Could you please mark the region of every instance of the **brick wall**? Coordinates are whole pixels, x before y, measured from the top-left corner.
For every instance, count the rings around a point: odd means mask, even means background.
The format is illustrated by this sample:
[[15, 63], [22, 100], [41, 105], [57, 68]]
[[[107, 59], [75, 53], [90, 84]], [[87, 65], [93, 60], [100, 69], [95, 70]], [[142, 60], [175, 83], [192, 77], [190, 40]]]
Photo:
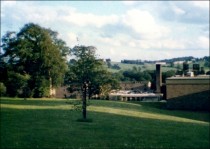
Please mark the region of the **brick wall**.
[[199, 84], [193, 85], [195, 84], [190, 84], [188, 85], [184, 84], [176, 85], [178, 84], [175, 84], [171, 85], [167, 85], [166, 93], [167, 99], [170, 99], [182, 96], [186, 96], [187, 95], [201, 92], [209, 90], [209, 85], [207, 84], [201, 84], [197, 85]]
[[210, 97], [209, 99], [210, 93], [210, 81], [209, 76], [205, 76], [207, 77], [180, 77], [168, 78], [166, 81], [166, 89], [167, 107], [170, 109], [178, 109], [197, 110], [210, 110]]

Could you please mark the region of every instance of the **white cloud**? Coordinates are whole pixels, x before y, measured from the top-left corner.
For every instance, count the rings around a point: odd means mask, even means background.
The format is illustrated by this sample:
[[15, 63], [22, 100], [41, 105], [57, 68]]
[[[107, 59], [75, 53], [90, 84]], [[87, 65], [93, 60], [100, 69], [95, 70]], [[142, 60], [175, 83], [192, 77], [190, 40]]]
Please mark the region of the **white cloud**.
[[74, 47], [75, 45], [79, 44], [79, 41], [77, 41], [78, 37], [75, 33], [71, 32], [64, 34], [63, 38], [60, 39], [66, 39], [67, 43], [70, 47]]
[[124, 1], [122, 2], [123, 4], [129, 6], [134, 5], [138, 2], [137, 1], [133, 1], [129, 0], [131, 1]]
[[115, 55], [116, 53], [114, 49], [112, 47], [109, 51], [111, 55]]
[[175, 6], [172, 8], [175, 13], [175, 14], [180, 15], [182, 15], [186, 13], [184, 10], [176, 6]]
[[62, 17], [63, 20], [67, 22], [72, 23], [76, 25], [84, 27], [85, 26], [90, 26], [88, 25], [94, 26], [99, 28], [105, 25], [112, 24], [113, 24], [117, 23], [119, 19], [117, 15], [101, 16], [96, 14], [86, 13], [88, 14], [78, 12], [76, 11], [72, 11], [74, 12], [70, 12], [67, 16]]
[[147, 11], [143, 11], [135, 9], [134, 9], [127, 11], [127, 12], [122, 18], [122, 23], [130, 27], [139, 34], [143, 38], [150, 39], [159, 38], [164, 36], [170, 32], [169, 28], [168, 28], [164, 26], [159, 25], [155, 20], [153, 16]]
[[125, 39], [123, 38], [122, 38], [118, 37], [120, 38], [115, 37], [111, 38], [113, 37], [98, 37], [96, 40], [97, 42], [105, 44], [110, 45], [114, 47], [119, 47], [123, 45], [121, 44], [125, 42], [121, 40]]
[[194, 1], [192, 2], [194, 6], [202, 8], [206, 8], [204, 9], [208, 8], [209, 10], [209, 1]]
[[1, 1], [1, 6], [4, 7], [11, 7], [16, 5], [16, 1], [15, 0], [13, 1]]
[[127, 52], [124, 52], [120, 53], [120, 56], [125, 57], [125, 58], [128, 57], [129, 54]]
[[133, 48], [137, 46], [135, 42], [134, 41], [130, 41], [129, 40], [128, 45]]
[[203, 36], [199, 36], [201, 37], [198, 37], [197, 44], [200, 48], [204, 49], [208, 49], [209, 51], [209, 41], [210, 41], [208, 37]]
[[176, 40], [172, 39], [166, 39], [160, 42], [162, 42], [162, 48], [169, 49], [175, 49], [179, 50], [187, 48], [186, 47], [186, 45], [185, 41], [181, 40], [177, 40], [176, 38]]
[[1, 4], [1, 17], [6, 17], [5, 11], [6, 12], [8, 8], [11, 8], [15, 6], [16, 5], [16, 1], [2, 1], [0, 2]]
[[[63, 40], [67, 41], [67, 45], [71, 47], [78, 44], [77, 37], [79, 37], [79, 43], [83, 45], [92, 45], [98, 47], [101, 56], [119, 61], [124, 58], [129, 59], [160, 59], [160, 54], [163, 58], [179, 56], [179, 54], [183, 56], [196, 56], [196, 54], [205, 55], [205, 54], [209, 47], [209, 38], [203, 35], [209, 35], [209, 25], [205, 18], [201, 21], [204, 15], [208, 7], [209, 2], [200, 2], [184, 3], [172, 2], [164, 4], [163, 2], [156, 2], [154, 7], [150, 2], [136, 5], [137, 1], [126, 1], [115, 3], [118, 10], [118, 4], [122, 6], [119, 7], [120, 11], [114, 11], [110, 9], [110, 13], [95, 13], [101, 9], [97, 7], [98, 10], [85, 13], [82, 7], [70, 5], [54, 5], [53, 7], [45, 3], [45, 5], [41, 5], [42, 2], [16, 2], [10, 1], [7, 3], [3, 1], [1, 18], [2, 16], [1, 28], [4, 30], [13, 30], [14, 27], [17, 31], [25, 24], [29, 22], [37, 23], [44, 27], [50, 28], [53, 30], [57, 30]], [[177, 22], [166, 21], [161, 12], [172, 20], [177, 19]], [[199, 22], [199, 25], [195, 24], [192, 25], [192, 20], [196, 20], [195, 22]], [[201, 31], [204, 22], [206, 27]], [[191, 13], [194, 9], [195, 9], [195, 14]], [[200, 49], [204, 50], [198, 52], [196, 52]], [[162, 11], [157, 9], [161, 7]], [[202, 10], [200, 14], [198, 10]], [[96, 7], [92, 6], [94, 10]], [[186, 22], [187, 19], [191, 21]]]

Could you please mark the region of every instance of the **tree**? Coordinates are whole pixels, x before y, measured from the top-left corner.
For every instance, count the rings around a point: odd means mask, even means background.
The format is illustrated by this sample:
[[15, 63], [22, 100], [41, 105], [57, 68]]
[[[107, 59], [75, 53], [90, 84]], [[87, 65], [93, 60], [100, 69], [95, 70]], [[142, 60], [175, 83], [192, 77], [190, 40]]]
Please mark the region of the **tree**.
[[112, 64], [111, 66], [111, 59], [106, 59], [106, 61], [108, 68], [111, 68]]
[[210, 67], [210, 60], [206, 60], [204, 64], [205, 67]]
[[162, 79], [163, 83], [165, 83], [167, 78], [174, 76], [175, 76], [176, 72], [173, 70], [169, 70], [165, 72], [162, 72]]
[[127, 70], [122, 73], [124, 77], [124, 80], [135, 81], [151, 81], [152, 79], [151, 74], [146, 71], [141, 72], [141, 68], [139, 66], [138, 68], [134, 66], [132, 69], [128, 70]]
[[83, 119], [86, 119], [87, 112], [86, 111], [87, 103], [86, 105], [87, 99], [87, 93], [89, 98], [90, 98], [92, 94], [99, 93], [100, 93], [100, 89], [109, 84], [114, 84], [111, 75], [105, 69], [102, 61], [97, 58], [96, 52], [96, 48], [92, 46], [75, 46], [75, 47], [71, 49], [71, 55], [75, 57], [75, 59], [70, 61], [69, 66], [69, 70], [67, 74], [66, 75], [66, 80], [65, 80], [67, 84], [73, 87], [76, 86], [74, 85], [79, 86], [82, 92], [82, 111]]
[[[68, 54], [69, 49], [63, 40], [57, 38], [58, 33], [53, 31], [49, 29], [44, 28], [36, 24], [30, 23], [24, 26], [18, 33], [14, 32], [8, 32], [3, 36], [2, 41], [2, 48], [4, 52], [1, 54], [1, 58], [6, 59], [8, 73], [12, 71], [13, 75], [7, 75], [7, 79], [5, 85], [10, 87], [14, 83], [13, 79], [17, 77], [22, 78], [26, 77], [28, 79], [21, 79], [26, 83], [20, 83], [19, 89], [23, 92], [31, 92], [29, 93], [22, 93], [25, 95], [31, 95], [34, 97], [38, 97], [49, 96], [50, 94], [49, 89], [60, 85], [63, 80], [64, 75], [67, 69], [66, 61], [66, 57]], [[16, 88], [16, 93], [18, 93], [17, 90]]]

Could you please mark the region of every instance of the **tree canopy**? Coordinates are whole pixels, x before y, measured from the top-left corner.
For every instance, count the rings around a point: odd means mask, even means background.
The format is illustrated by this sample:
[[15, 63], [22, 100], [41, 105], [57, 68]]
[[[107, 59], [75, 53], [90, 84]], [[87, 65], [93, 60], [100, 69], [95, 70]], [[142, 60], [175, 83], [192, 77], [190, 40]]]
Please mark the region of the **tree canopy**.
[[13, 96], [19, 96], [17, 95], [26, 96], [41, 97], [50, 95], [50, 88], [58, 85], [62, 83], [64, 75], [67, 69], [66, 58], [69, 52], [69, 48], [67, 47], [65, 42], [57, 37], [58, 33], [49, 29], [44, 28], [36, 24], [30, 23], [24, 26], [18, 33], [14, 32], [8, 32], [3, 36], [1, 48], [2, 46], [3, 51], [0, 56], [1, 58], [1, 69], [5, 70], [6, 76], [3, 81], [7, 88], [7, 94]]
[[70, 50], [72, 55], [75, 58], [70, 60], [69, 65], [69, 70], [66, 75], [65, 79], [66, 85], [67, 83], [70, 87], [74, 87], [77, 86], [77, 88], [81, 89], [83, 100], [83, 118], [86, 118], [86, 99], [87, 93], [89, 98], [94, 94], [102, 94], [103, 96], [107, 96], [108, 90], [109, 92], [112, 88], [117, 86], [117, 80], [113, 78], [111, 73], [107, 71], [104, 67], [103, 61], [99, 59], [97, 55], [96, 54], [96, 48], [92, 46], [76, 46]]

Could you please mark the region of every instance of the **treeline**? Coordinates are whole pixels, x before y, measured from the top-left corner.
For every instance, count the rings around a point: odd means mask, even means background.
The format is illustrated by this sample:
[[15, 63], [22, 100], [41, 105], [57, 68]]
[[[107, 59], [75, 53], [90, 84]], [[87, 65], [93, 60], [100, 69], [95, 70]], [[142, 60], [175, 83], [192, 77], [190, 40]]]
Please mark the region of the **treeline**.
[[[142, 67], [138, 67], [134, 66], [133, 68], [128, 70], [116, 72], [117, 73], [113, 73], [113, 75], [117, 80], [121, 82], [128, 81], [135, 81], [139, 82], [144, 81], [150, 81], [152, 84], [152, 89], [155, 90], [156, 75], [156, 71], [154, 70], [146, 70], [142, 71], [141, 68]], [[166, 78], [171, 77], [177, 74], [177, 72], [173, 70], [170, 70], [166, 72], [162, 72], [162, 80], [164, 84], [166, 79]]]
[[172, 63], [179, 61], [196, 61], [194, 62], [201, 61], [201, 60], [208, 61], [209, 63], [209, 58], [210, 60], [209, 56], [206, 56], [202, 58], [196, 58], [192, 56], [187, 56], [185, 57], [181, 57], [168, 59], [158, 60], [151, 61], [149, 60], [139, 60], [141, 59], [137, 60], [126, 60], [128, 59], [121, 60], [121, 63], [130, 64], [134, 64], [145, 65], [143, 64], [147, 63], [153, 64], [159, 62], [164, 62], [169, 64]]
[[195, 60], [195, 58], [191, 56], [186, 56], [188, 57], [181, 57], [168, 59], [164, 59], [159, 61], [160, 62], [172, 63], [178, 61], [192, 61], [194, 58]]
[[121, 63], [129, 64], [133, 64], [144, 65], [145, 61], [139, 60], [128, 60], [124, 59], [126, 60], [121, 60]]
[[[107, 98], [108, 93], [110, 90], [118, 88], [119, 84], [114, 78], [111, 73], [107, 71], [102, 60], [97, 56], [96, 51], [97, 49], [93, 46], [84, 46], [82, 45], [69, 48], [63, 40], [58, 37], [58, 33], [50, 29], [41, 27], [38, 24], [30, 23], [23, 26], [18, 33], [9, 31], [2, 37], [0, 59], [0, 96], [22, 97], [26, 98], [31, 97], [37, 98], [54, 96], [54, 89], [62, 85], [68, 86], [71, 90], [75, 89], [79, 89], [78, 91], [81, 97], [85, 100], [88, 93], [89, 98], [95, 94], [99, 94], [105, 98]], [[75, 57], [75, 59], [68, 60], [69, 55]], [[117, 67], [116, 65], [111, 67]]]

